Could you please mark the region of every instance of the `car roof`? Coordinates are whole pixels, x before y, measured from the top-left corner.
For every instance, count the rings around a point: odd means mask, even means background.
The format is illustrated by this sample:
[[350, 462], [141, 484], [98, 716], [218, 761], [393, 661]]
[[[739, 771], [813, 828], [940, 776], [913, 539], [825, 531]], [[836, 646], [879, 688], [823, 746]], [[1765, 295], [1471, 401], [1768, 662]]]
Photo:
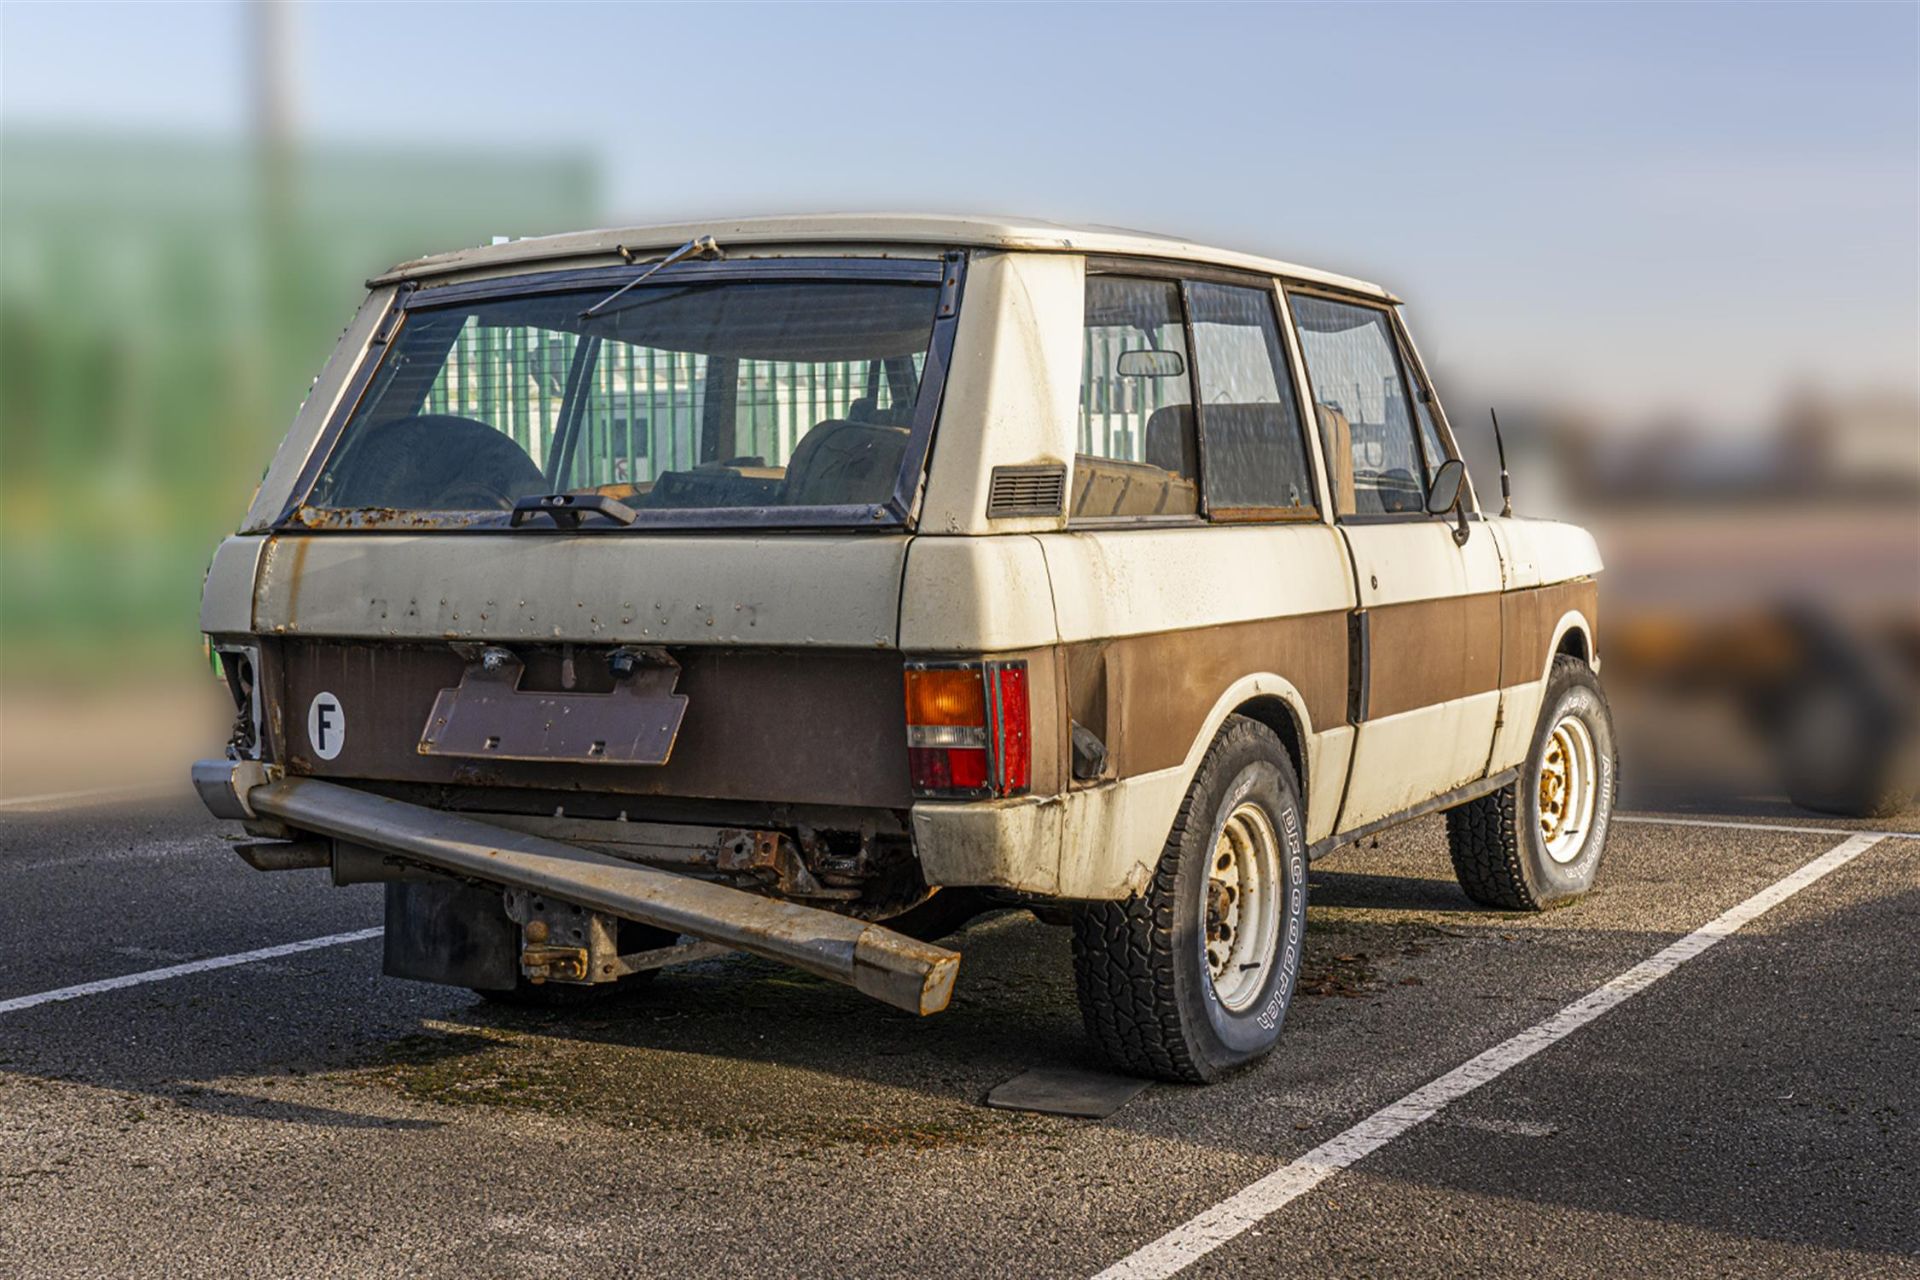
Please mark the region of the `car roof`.
[[367, 282], [373, 286], [523, 265], [539, 269], [558, 269], [566, 259], [610, 255], [620, 250], [666, 250], [702, 235], [713, 235], [723, 250], [738, 246], [862, 245], [963, 246], [1011, 250], [1128, 256], [1204, 264], [1286, 277], [1398, 301], [1379, 286], [1354, 278], [1257, 255], [1206, 246], [1184, 240], [1118, 228], [1066, 225], [1035, 219], [955, 215], [883, 213], [831, 214], [738, 218], [610, 228], [519, 239], [422, 257], [396, 266]]

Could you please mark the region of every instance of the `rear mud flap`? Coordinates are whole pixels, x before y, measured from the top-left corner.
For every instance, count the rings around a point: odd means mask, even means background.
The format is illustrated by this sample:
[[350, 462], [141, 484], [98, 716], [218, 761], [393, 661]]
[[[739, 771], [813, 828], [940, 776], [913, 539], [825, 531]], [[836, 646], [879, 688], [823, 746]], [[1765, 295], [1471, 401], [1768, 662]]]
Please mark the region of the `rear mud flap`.
[[448, 881], [444, 884], [400, 882], [385, 885], [385, 933], [383, 971], [387, 976], [487, 990], [513, 989], [519, 977], [519, 927], [505, 914], [500, 891]]

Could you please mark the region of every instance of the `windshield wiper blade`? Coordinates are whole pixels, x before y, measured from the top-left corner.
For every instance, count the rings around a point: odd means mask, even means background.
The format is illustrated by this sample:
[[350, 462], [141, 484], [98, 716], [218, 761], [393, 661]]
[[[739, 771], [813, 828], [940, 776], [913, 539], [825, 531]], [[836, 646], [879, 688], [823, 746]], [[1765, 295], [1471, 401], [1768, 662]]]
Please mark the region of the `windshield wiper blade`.
[[[610, 304], [666, 266], [694, 257], [724, 258], [724, 254], [711, 234], [691, 240], [652, 264], [647, 270], [606, 297], [580, 313], [579, 318], [583, 320], [592, 318]], [[620, 250], [624, 256], [626, 252], [623, 246]]]
[[511, 511], [510, 526], [518, 529], [527, 518], [542, 514], [548, 515], [559, 528], [572, 530], [580, 527], [587, 514], [598, 514], [624, 526], [631, 526], [638, 519], [638, 512], [626, 504], [602, 494], [557, 493], [546, 495], [533, 495], [518, 500]]

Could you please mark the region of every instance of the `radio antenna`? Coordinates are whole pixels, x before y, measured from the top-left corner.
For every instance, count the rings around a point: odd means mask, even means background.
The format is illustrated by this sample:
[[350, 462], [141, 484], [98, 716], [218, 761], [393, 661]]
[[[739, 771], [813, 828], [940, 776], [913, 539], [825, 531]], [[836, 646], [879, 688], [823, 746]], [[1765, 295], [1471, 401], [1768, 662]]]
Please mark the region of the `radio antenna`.
[[1513, 513], [1511, 487], [1503, 438], [1497, 416], [1497, 411], [1490, 406], [1490, 413], [1498, 451], [1500, 484], [1503, 500], [1502, 517], [1511, 517]]

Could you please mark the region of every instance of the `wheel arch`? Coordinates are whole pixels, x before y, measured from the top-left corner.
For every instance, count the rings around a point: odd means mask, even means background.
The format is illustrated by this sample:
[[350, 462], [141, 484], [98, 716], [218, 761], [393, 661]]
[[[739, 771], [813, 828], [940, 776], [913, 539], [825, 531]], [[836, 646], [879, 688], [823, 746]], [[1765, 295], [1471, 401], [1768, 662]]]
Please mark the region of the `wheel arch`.
[[1545, 666], [1539, 676], [1543, 681], [1550, 674], [1553, 662], [1560, 656], [1570, 656], [1579, 660], [1597, 673], [1600, 668], [1592, 622], [1578, 609], [1566, 611], [1556, 623]]
[[1294, 767], [1304, 809], [1309, 795], [1310, 745], [1315, 729], [1299, 689], [1290, 681], [1275, 673], [1265, 672], [1244, 676], [1222, 692], [1209, 712], [1187, 753], [1182, 769], [1182, 790], [1191, 783], [1205, 754], [1230, 716], [1241, 715], [1266, 725], [1279, 737]]
[[[1121, 899], [1144, 891], [1165, 840], [1206, 753], [1231, 715], [1241, 714], [1269, 726], [1280, 739], [1300, 775], [1301, 803], [1311, 837], [1312, 801], [1305, 787], [1317, 752], [1325, 757], [1320, 772], [1342, 777], [1347, 758], [1342, 754], [1325, 756], [1328, 741], [1341, 726], [1315, 727], [1299, 688], [1275, 672], [1245, 674], [1222, 690], [1201, 722], [1183, 761], [1154, 771], [1071, 792], [1065, 797], [1059, 871], [1054, 891], [1058, 896], [1096, 901]], [[1337, 810], [1337, 798], [1326, 806]]]
[[[1303, 805], [1308, 794], [1309, 761], [1306, 749], [1306, 740], [1294, 707], [1276, 694], [1260, 694], [1237, 705], [1227, 714], [1241, 716], [1262, 723], [1279, 737], [1294, 767]], [[1227, 717], [1222, 717], [1223, 725]]]

